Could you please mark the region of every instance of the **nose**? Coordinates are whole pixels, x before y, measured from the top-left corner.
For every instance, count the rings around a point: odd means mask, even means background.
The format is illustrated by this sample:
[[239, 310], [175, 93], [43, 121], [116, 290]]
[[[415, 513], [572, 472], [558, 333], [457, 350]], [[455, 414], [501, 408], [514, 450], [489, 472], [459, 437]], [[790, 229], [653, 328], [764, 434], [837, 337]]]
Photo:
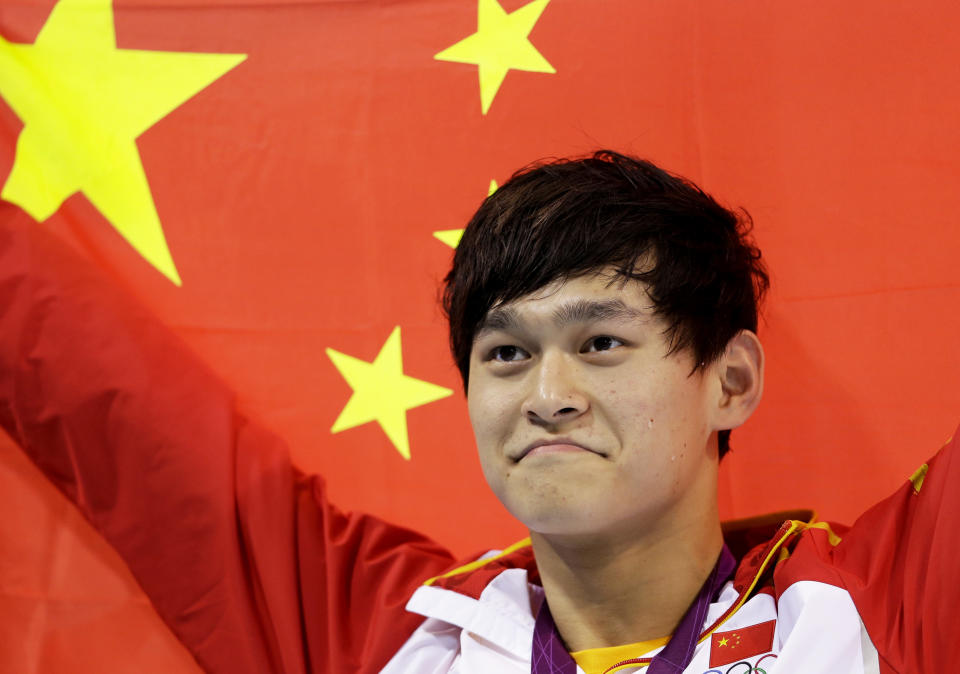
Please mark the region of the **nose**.
[[589, 410], [589, 401], [583, 390], [581, 377], [578, 376], [577, 365], [569, 361], [565, 354], [559, 353], [544, 352], [531, 374], [529, 390], [521, 407], [522, 414], [533, 423], [542, 424], [556, 424], [575, 419]]

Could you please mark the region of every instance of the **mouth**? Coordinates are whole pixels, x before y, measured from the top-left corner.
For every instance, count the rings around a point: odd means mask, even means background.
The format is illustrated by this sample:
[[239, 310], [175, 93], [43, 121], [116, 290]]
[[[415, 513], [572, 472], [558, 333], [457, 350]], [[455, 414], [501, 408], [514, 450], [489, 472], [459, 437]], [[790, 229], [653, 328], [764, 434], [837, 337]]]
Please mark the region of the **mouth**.
[[601, 456], [605, 456], [604, 454], [567, 438], [550, 438], [536, 441], [528, 445], [513, 459], [514, 463], [518, 463], [526, 458], [534, 456], [554, 454], [568, 454], [587, 453]]

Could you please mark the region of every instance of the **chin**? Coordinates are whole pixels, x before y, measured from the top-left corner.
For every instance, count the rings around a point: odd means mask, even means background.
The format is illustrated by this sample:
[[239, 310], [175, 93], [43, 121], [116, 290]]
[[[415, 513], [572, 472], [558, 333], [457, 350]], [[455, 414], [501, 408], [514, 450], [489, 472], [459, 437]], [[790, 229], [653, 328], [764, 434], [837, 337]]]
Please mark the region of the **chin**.
[[509, 512], [532, 532], [547, 535], [573, 535], [594, 534], [604, 528], [603, 524], [613, 519], [615, 506], [611, 501], [611, 484], [588, 474], [572, 475], [565, 472], [557, 474], [543, 473], [526, 474], [517, 470], [511, 475], [495, 475], [496, 479], [487, 481], [496, 496]]
[[566, 500], [561, 502], [518, 505], [514, 507], [507, 505], [508, 510], [532, 532], [543, 535], [568, 535], [573, 536], [599, 533], [603, 520], [594, 509], [586, 507], [582, 502]]

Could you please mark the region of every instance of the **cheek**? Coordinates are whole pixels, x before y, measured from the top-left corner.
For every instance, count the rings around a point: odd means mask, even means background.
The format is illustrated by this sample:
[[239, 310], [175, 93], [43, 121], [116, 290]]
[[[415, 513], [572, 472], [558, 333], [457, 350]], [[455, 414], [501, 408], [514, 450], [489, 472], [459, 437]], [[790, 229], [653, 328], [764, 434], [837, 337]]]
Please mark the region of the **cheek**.
[[696, 454], [696, 448], [705, 444], [710, 437], [705, 412], [705, 401], [702, 389], [694, 380], [688, 381], [684, 376], [632, 388], [621, 386], [611, 388], [626, 394], [609, 398], [608, 414], [617, 427], [615, 431], [625, 445], [636, 447], [641, 459], [650, 469], [665, 473], [672, 473], [690, 457]]
[[656, 387], [657, 394], [650, 400], [650, 415], [656, 422], [663, 421], [670, 433], [677, 433], [686, 430], [695, 435], [700, 434], [700, 428], [706, 424], [706, 401], [704, 387], [699, 378], [682, 376], [678, 374]]
[[485, 445], [503, 437], [509, 431], [514, 415], [513, 411], [516, 406], [508, 391], [504, 391], [497, 387], [481, 383], [474, 387], [472, 385], [468, 392], [468, 413], [481, 454], [486, 449]]

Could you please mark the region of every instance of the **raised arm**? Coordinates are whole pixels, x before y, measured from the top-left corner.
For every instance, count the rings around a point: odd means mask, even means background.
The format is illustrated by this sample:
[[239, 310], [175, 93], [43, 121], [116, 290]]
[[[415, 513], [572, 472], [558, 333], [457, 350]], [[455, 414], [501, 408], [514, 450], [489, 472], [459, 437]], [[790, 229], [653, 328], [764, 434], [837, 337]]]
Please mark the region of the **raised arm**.
[[323, 480], [297, 472], [282, 441], [238, 413], [232, 393], [195, 358], [182, 343], [145, 310], [15, 207], [0, 203], [0, 424], [121, 554], [163, 618], [206, 670], [213, 672], [330, 672], [377, 671], [421, 621], [402, 609], [413, 586], [451, 563], [451, 555], [420, 535], [367, 516], [342, 513], [325, 501]]
[[960, 594], [960, 439], [960, 428], [953, 438], [894, 494], [864, 513], [833, 551], [834, 562], [879, 653], [881, 672], [926, 672], [951, 671], [955, 666], [953, 653], [960, 638], [960, 619], [957, 612]]

